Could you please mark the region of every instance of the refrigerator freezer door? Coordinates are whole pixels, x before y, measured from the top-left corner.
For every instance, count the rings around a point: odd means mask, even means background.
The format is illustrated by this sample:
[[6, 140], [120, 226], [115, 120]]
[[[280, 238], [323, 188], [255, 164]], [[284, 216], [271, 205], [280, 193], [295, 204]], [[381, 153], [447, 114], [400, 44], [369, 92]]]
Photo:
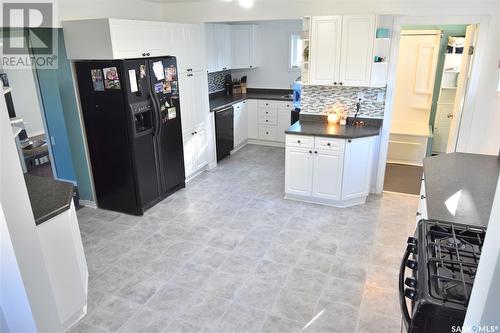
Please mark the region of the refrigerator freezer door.
[[179, 187], [184, 187], [185, 179], [183, 148], [181, 122], [181, 117], [178, 86], [178, 75], [176, 61], [176, 57], [159, 58], [149, 59], [149, 76], [150, 82], [153, 92], [155, 106], [159, 112], [159, 125], [155, 134], [158, 142], [160, 179], [162, 184], [162, 194], [167, 195]]
[[132, 145], [132, 151], [135, 170], [140, 201], [144, 208], [148, 208], [153, 205], [161, 199], [161, 191], [158, 155], [158, 146], [156, 139], [155, 132], [159, 122], [158, 118], [159, 116], [154, 104], [152, 97], [149, 79], [147, 73], [147, 60], [141, 59], [135, 60], [127, 60], [123, 62], [123, 88], [125, 92], [127, 104], [126, 113], [129, 120], [129, 128]]

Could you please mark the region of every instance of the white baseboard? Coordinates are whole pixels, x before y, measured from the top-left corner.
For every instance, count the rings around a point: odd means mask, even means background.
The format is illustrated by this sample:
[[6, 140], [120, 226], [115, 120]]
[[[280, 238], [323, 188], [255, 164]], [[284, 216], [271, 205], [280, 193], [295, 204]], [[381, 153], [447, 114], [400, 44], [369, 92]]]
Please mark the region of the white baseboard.
[[298, 201], [317, 204], [325, 205], [340, 208], [344, 208], [362, 204], [366, 203], [366, 197], [361, 197], [352, 199], [342, 200], [334, 200], [324, 199], [306, 196], [297, 195], [293, 194], [285, 193], [284, 198], [290, 200]]
[[195, 178], [203, 172], [206, 171], [209, 167], [208, 163], [207, 165], [205, 165], [194, 172], [189, 176], [186, 178], [185, 182], [187, 183]]
[[93, 201], [88, 200], [84, 200], [80, 199], [79, 202], [80, 205], [83, 206], [96, 209], [97, 207], [96, 203]]
[[285, 143], [283, 142], [273, 141], [254, 139], [248, 139], [247, 142], [248, 144], [252, 144], [265, 146], [280, 147], [284, 148], [285, 147]]

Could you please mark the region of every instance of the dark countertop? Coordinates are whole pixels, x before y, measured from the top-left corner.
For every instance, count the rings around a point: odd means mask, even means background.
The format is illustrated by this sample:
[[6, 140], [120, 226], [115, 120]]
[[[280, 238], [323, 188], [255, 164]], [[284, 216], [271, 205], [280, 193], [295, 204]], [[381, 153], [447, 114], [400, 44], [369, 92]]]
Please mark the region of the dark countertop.
[[288, 94], [292, 93], [288, 90], [280, 89], [254, 89], [248, 88], [246, 94], [242, 94], [234, 95], [227, 96], [222, 93], [215, 93], [210, 95], [210, 99], [209, 103], [211, 112], [227, 107], [247, 99], [275, 100], [280, 101], [292, 101], [292, 98], [285, 98], [282, 96]]
[[351, 125], [343, 126], [337, 124], [333, 125], [320, 121], [309, 121], [299, 120], [285, 131], [286, 134], [321, 136], [326, 137], [350, 139], [374, 136], [379, 135], [380, 130], [380, 126], [375, 126], [355, 127]]
[[[460, 153], [453, 153], [430, 157], [424, 159], [424, 175], [428, 218], [464, 224], [487, 226], [491, 210], [500, 169], [500, 161], [497, 156]], [[455, 205], [455, 197], [459, 203]]]
[[36, 225], [39, 225], [48, 220], [69, 209], [70, 207], [73, 196], [73, 184], [44, 177], [41, 177], [25, 174], [25, 181], [29, 196]]

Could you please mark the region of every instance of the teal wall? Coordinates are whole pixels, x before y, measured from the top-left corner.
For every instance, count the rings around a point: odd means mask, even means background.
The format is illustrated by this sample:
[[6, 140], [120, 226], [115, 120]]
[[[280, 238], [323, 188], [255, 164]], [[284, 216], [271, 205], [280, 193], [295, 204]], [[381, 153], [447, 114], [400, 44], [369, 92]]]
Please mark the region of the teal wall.
[[[440, 46], [439, 55], [437, 63], [435, 82], [433, 92], [432, 105], [430, 114], [429, 123], [433, 129], [436, 115], [437, 105], [440, 89], [444, 65], [446, 48], [449, 36], [465, 36], [467, 25], [432, 25], [430, 26], [403, 26], [401, 30], [440, 30], [444, 32], [440, 41]], [[430, 139], [427, 148], [427, 155], [430, 156], [432, 152], [432, 139]]]
[[[59, 138], [53, 148], [58, 146], [57, 156], [54, 157], [59, 179], [62, 178], [75, 181], [78, 187], [80, 198], [85, 200], [94, 201], [91, 178], [86, 155], [85, 140], [83, 136], [83, 129], [80, 120], [71, 69], [71, 64], [67, 57], [62, 29], [57, 29], [58, 43], [58, 67], [56, 70], [52, 69], [36, 69], [43, 105], [44, 113], [48, 123], [53, 123], [52, 130], [48, 124], [49, 131], [55, 131]], [[46, 28], [38, 28], [36, 33], [52, 33], [52, 29]]]

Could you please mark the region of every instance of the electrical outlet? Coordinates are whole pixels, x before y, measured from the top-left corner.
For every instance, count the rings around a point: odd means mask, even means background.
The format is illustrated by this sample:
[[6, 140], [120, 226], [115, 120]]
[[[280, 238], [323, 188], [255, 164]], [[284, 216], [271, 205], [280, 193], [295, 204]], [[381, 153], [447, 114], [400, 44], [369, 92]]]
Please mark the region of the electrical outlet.
[[377, 97], [376, 102], [384, 102], [385, 98], [385, 94], [383, 92], [379, 92], [378, 94], [377, 92]]
[[357, 102], [359, 102], [363, 103], [365, 99], [364, 93], [362, 92], [358, 92], [357, 95]]

